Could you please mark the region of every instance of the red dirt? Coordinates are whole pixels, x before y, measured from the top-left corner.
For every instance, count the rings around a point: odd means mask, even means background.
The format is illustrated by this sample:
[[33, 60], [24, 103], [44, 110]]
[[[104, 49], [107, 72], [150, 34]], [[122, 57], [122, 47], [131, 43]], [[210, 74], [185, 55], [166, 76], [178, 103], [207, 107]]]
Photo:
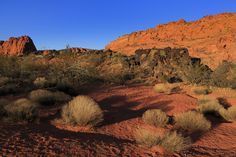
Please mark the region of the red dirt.
[[[155, 93], [152, 89], [152, 87], [140, 86], [133, 86], [99, 87], [93, 86], [84, 91], [80, 94], [87, 94], [95, 99], [100, 105], [105, 112], [105, 120], [103, 124], [96, 128], [87, 130], [82, 127], [82, 131], [78, 132], [81, 128], [76, 127], [64, 128], [51, 122], [58, 117], [60, 107], [43, 108], [41, 112], [41, 120], [39, 124], [0, 124], [0, 155], [4, 156], [8, 155], [27, 156], [91, 156], [97, 156], [101, 157], [110, 156], [140, 156], [144, 157], [149, 156], [161, 156], [157, 149], [150, 149], [141, 147], [136, 144], [133, 135], [137, 127], [146, 127], [141, 120], [141, 116], [144, 111], [150, 108], [159, 108], [171, 115], [188, 110], [195, 109], [197, 100], [194, 98], [185, 94], [176, 94], [168, 95]], [[236, 153], [236, 123], [218, 123], [213, 125], [213, 129], [198, 139], [190, 150], [178, 154], [168, 155], [166, 156], [197, 156], [201, 157], [208, 156], [234, 156]]]

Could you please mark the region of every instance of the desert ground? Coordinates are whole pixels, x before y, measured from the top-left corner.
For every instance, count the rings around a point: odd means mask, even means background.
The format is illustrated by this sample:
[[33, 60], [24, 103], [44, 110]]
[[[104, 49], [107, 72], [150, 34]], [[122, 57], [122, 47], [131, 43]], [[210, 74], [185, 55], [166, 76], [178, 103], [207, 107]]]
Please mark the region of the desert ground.
[[[227, 13], [214, 16], [207, 16], [200, 20], [193, 22], [180, 21], [158, 26], [155, 28], [126, 35], [112, 42], [104, 50], [98, 50], [83, 48], [70, 47], [60, 50], [38, 50], [29, 36], [13, 37], [6, 41], [0, 41], [0, 156], [47, 156], [118, 157], [122, 156], [143, 157], [236, 157], [236, 77], [235, 46], [235, 13]], [[216, 35], [206, 37], [207, 33]], [[177, 34], [172, 33], [176, 30]]]

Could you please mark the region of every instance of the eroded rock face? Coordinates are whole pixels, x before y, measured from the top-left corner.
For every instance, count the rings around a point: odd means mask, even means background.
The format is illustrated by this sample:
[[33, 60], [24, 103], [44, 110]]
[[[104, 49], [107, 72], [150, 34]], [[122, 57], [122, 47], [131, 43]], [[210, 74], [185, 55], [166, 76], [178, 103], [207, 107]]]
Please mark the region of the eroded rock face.
[[31, 38], [27, 36], [23, 36], [18, 38], [12, 37], [8, 39], [10, 40], [6, 41], [0, 41], [0, 54], [7, 55], [12, 55], [19, 56], [25, 54], [27, 54], [31, 52], [37, 51], [37, 50]]
[[154, 28], [149, 29], [144, 31], [135, 32], [121, 37], [107, 45], [105, 49], [111, 49], [111, 50], [120, 52], [127, 55], [131, 55], [135, 53], [136, 50], [141, 48], [145, 49], [150, 48], [154, 48], [174, 47], [178, 48], [183, 47], [188, 48], [190, 55], [194, 57], [202, 58], [202, 61], [214, 69], [220, 63], [224, 60], [232, 61], [236, 61], [236, 13], [225, 13], [213, 16], [207, 16], [197, 21], [191, 22], [187, 22], [183, 20], [180, 20], [176, 22], [172, 22], [167, 24], [159, 25]]

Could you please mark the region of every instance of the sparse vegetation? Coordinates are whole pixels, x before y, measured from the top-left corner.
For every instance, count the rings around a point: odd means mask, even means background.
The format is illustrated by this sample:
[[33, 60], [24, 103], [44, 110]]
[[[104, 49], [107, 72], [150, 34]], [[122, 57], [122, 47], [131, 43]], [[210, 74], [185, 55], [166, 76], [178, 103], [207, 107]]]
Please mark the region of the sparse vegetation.
[[164, 93], [169, 94], [174, 91], [174, 89], [178, 88], [178, 84], [172, 84], [166, 83], [162, 83], [160, 84], [156, 84], [154, 87], [154, 91], [158, 93]]
[[38, 117], [38, 108], [37, 110], [38, 105], [36, 103], [24, 98], [20, 99], [19, 99], [5, 106], [4, 108], [6, 111], [7, 116], [7, 120], [14, 121], [24, 121], [31, 122], [35, 121]]
[[201, 114], [194, 111], [189, 111], [187, 112], [186, 112], [176, 115], [174, 119], [175, 119], [176, 125], [178, 127], [185, 130], [193, 132], [203, 132], [208, 131], [211, 127], [211, 123]]
[[150, 147], [157, 145], [161, 143], [161, 138], [158, 133], [153, 131], [142, 128], [140, 128], [136, 130], [135, 135], [135, 139], [137, 143], [143, 146], [151, 148]]
[[236, 122], [236, 106], [232, 106], [227, 109], [221, 108], [219, 111], [220, 114], [225, 120], [233, 122]]
[[0, 99], [0, 119], [4, 117], [6, 114], [5, 106], [9, 104], [9, 101], [6, 99]]
[[186, 149], [190, 147], [191, 146], [191, 142], [190, 138], [186, 138], [181, 135], [176, 133], [177, 132], [170, 132], [166, 134], [165, 135], [161, 141], [161, 144], [159, 144], [167, 150], [173, 152], [178, 152]]
[[220, 109], [224, 107], [219, 103], [219, 101], [215, 99], [205, 98], [204, 99], [200, 99], [199, 102], [198, 111], [200, 111], [200, 112], [205, 114], [210, 113], [218, 114]]
[[97, 125], [103, 121], [103, 112], [97, 103], [91, 98], [87, 96], [77, 96], [62, 108], [62, 112], [61, 114], [63, 122], [67, 124], [75, 125], [92, 127]]
[[147, 124], [156, 126], [157, 128], [158, 126], [161, 127], [166, 126], [169, 120], [168, 115], [167, 117], [166, 113], [158, 109], [150, 109], [152, 110], [147, 110], [143, 115], [142, 117], [143, 121]]
[[196, 86], [198, 87], [193, 87], [192, 91], [196, 94], [199, 95], [207, 95], [212, 93], [212, 90], [208, 87], [200, 86]]
[[35, 90], [31, 92], [30, 91], [29, 97], [31, 100], [39, 103], [43, 105], [51, 105], [55, 103], [55, 101], [53, 93], [51, 91], [40, 89], [36, 90]]

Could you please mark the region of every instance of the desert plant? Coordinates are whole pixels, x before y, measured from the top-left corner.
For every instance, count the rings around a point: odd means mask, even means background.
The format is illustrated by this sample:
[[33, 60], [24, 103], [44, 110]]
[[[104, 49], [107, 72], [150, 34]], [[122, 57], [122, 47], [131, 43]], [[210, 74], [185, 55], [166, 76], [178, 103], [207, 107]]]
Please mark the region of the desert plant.
[[204, 98], [206, 99], [200, 99], [199, 102], [199, 106], [197, 108], [198, 112], [199, 110], [200, 112], [205, 114], [210, 113], [218, 114], [219, 110], [224, 107], [222, 105], [221, 106], [218, 100], [214, 99], [210, 99]]
[[63, 103], [67, 102], [71, 100], [71, 96], [64, 93], [65, 92], [60, 92], [58, 91], [53, 93], [54, 101], [57, 103]]
[[198, 87], [193, 87], [192, 91], [196, 94], [199, 95], [207, 95], [212, 93], [212, 90], [208, 87], [200, 86]]
[[164, 127], [163, 126], [167, 125], [167, 124], [169, 120], [169, 119], [165, 112], [162, 111], [158, 109], [150, 109], [152, 110], [148, 110], [143, 114], [142, 118], [145, 123], [148, 124], [156, 126]]
[[91, 98], [87, 96], [77, 96], [62, 108], [62, 112], [61, 113], [62, 119], [66, 124], [70, 124], [75, 125], [92, 127], [97, 125], [101, 122], [103, 121], [103, 112], [97, 103]]
[[160, 144], [161, 140], [161, 138], [158, 133], [153, 131], [142, 128], [138, 128], [135, 133], [135, 136], [134, 136], [137, 143], [141, 145], [146, 147], [150, 147]]
[[188, 131], [195, 132], [203, 132], [209, 130], [211, 127], [211, 123], [201, 114], [194, 111], [190, 111], [186, 112], [176, 115], [174, 119], [175, 119], [176, 124], [175, 125], [180, 128]]
[[227, 109], [221, 108], [219, 111], [220, 115], [226, 120], [229, 121], [236, 122], [236, 106], [232, 106]]
[[191, 143], [191, 142], [190, 138], [183, 137], [181, 134], [177, 134], [176, 132], [167, 132], [169, 133], [165, 134], [161, 141], [160, 145], [166, 149], [167, 150], [173, 152], [178, 152], [186, 149], [190, 147]]
[[7, 77], [0, 77], [0, 86], [2, 86], [8, 83], [10, 79]]
[[176, 84], [164, 83], [160, 83], [162, 84], [156, 84], [154, 87], [154, 91], [158, 93], [163, 93], [170, 94], [174, 89], [178, 87], [178, 85]]
[[14, 83], [10, 83], [5, 85], [4, 85], [0, 87], [0, 95], [14, 94], [19, 90], [17, 86], [18, 85]]
[[45, 77], [38, 77], [33, 81], [35, 82], [33, 82], [36, 87], [42, 88], [46, 86], [46, 83], [47, 81]]
[[55, 103], [55, 101], [53, 93], [51, 91], [40, 89], [32, 91], [31, 91], [29, 95], [30, 100], [37, 102], [43, 105], [50, 105]]
[[38, 110], [37, 106], [38, 106], [36, 103], [24, 98], [16, 100], [12, 103], [9, 104], [4, 107], [7, 113], [7, 118], [13, 121], [26, 121], [31, 122], [37, 119], [38, 115]]
[[6, 99], [0, 99], [0, 119], [4, 117], [6, 114], [5, 106], [9, 104], [9, 101]]

